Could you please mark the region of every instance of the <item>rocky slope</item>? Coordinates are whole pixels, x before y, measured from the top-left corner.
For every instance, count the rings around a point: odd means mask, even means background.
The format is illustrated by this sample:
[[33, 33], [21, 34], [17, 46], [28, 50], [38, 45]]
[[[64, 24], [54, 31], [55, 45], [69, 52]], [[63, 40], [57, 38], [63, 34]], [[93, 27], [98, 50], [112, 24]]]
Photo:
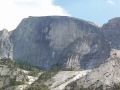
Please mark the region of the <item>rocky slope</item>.
[[50, 87], [51, 90], [63, 90], [65, 87], [66, 86], [70, 83], [75, 81], [80, 78], [84, 76], [89, 72], [91, 71], [89, 70], [86, 70], [82, 71], [60, 71], [54, 76], [52, 78], [45, 82], [46, 85]]
[[33, 73], [33, 71], [28, 71], [27, 71], [23, 69], [18, 67], [18, 64], [16, 64], [12, 61], [9, 59], [0, 59], [0, 90], [24, 90], [28, 87], [33, 83], [35, 82], [33, 81], [36, 81], [41, 73], [42, 72], [38, 72], [38, 76], [36, 75], [37, 76], [32, 76], [31, 72]]
[[[86, 90], [95, 90], [93, 89], [98, 90], [119, 90], [120, 88], [118, 89], [113, 89], [113, 88], [115, 84], [118, 85], [119, 85], [120, 81], [120, 56], [114, 55], [113, 55], [109, 58], [108, 62], [106, 62], [100, 66], [100, 67], [93, 70], [85, 76], [82, 78], [80, 78], [74, 82], [73, 82], [67, 86], [65, 90], [80, 90], [82, 88], [89, 88]], [[116, 53], [118, 52], [119, 54], [120, 50], [119, 53], [117, 50]]]
[[31, 63], [40, 67], [48, 69], [57, 64], [58, 65], [63, 68], [76, 70], [93, 68], [98, 66], [106, 60], [109, 56], [110, 49], [109, 45], [104, 38], [103, 34], [102, 34], [97, 26], [89, 22], [82, 20], [81, 20], [74, 18], [62, 16], [48, 16], [46, 17], [31, 17], [23, 19], [19, 26], [15, 29], [11, 35], [11, 40], [14, 46], [13, 47], [13, 56], [14, 60], [22, 60], [27, 61]]

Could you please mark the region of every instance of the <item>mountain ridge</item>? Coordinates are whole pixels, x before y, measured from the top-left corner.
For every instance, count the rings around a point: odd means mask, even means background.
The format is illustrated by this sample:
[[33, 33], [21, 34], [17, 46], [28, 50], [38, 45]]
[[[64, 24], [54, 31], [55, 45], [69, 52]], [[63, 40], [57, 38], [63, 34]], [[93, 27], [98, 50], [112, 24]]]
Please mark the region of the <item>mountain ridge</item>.
[[[109, 51], [109, 47], [105, 47], [109, 45], [108, 44], [105, 40], [103, 35], [99, 28], [92, 24], [86, 21], [82, 20], [77, 20], [79, 19], [63, 16], [47, 16], [45, 17], [31, 17], [23, 19], [21, 23], [18, 26], [12, 33], [10, 38], [14, 46], [13, 49], [13, 59], [16, 60], [28, 60], [28, 62], [32, 62], [33, 65], [36, 65], [42, 67], [47, 68], [47, 69], [56, 64], [60, 64], [57, 62], [62, 62], [62, 66], [64, 62], [65, 68], [67, 64], [68, 66], [66, 67], [71, 68], [72, 63], [66, 64], [69, 57], [73, 58], [71, 57], [73, 56], [66, 57], [64, 58], [68, 58], [64, 61], [63, 62], [63, 58], [61, 59], [62, 56], [61, 56], [65, 48], [66, 48], [77, 39], [79, 38], [78, 42], [81, 41], [82, 41], [77, 47], [81, 50], [82, 50], [82, 47], [84, 52], [82, 56], [80, 56], [80, 51], [78, 56], [74, 55], [76, 61], [74, 62], [80, 62], [80, 58], [83, 59], [81, 58], [86, 59], [83, 57], [89, 53], [93, 53], [91, 51], [91, 49], [96, 49], [96, 52], [100, 53], [103, 52], [99, 49], [102, 48], [104, 48], [103, 57], [104, 58], [108, 57], [110, 55], [107, 55]], [[97, 63], [96, 59], [93, 58], [99, 58], [100, 60], [99, 55], [92, 55], [95, 56], [91, 58], [90, 62], [95, 62]], [[105, 60], [103, 59], [102, 58], [98, 64], [102, 63]], [[88, 47], [89, 51], [86, 52], [86, 51]], [[76, 69], [77, 69], [77, 67], [73, 67]], [[84, 47], [85, 44], [87, 46], [85, 47]], [[83, 39], [86, 38], [86, 40]], [[96, 45], [96, 46], [93, 45], [97, 44]], [[90, 57], [88, 56], [86, 56], [86, 57]], [[95, 66], [94, 64], [93, 67]], [[83, 46], [82, 45], [83, 44], [84, 44]]]
[[[115, 63], [119, 62], [120, 58], [120, 50], [119, 52], [120, 46], [120, 21], [118, 17], [110, 20], [105, 24], [101, 27], [100, 27], [89, 21], [87, 21], [71, 17], [63, 16], [52, 16], [38, 17], [34, 17], [30, 16], [30, 17], [23, 19], [16, 29], [14, 31], [10, 31], [10, 32], [6, 30], [0, 31], [0, 57], [3, 58], [10, 58], [14, 60], [16, 62], [27, 62], [33, 65], [43, 69], [47, 73], [45, 73], [34, 81], [33, 82], [29, 88], [43, 88], [45, 85], [45, 88], [49, 87], [52, 90], [59, 90], [59, 88], [63, 88], [60, 90], [77, 90], [81, 89], [81, 86], [87, 88], [93, 88], [97, 90], [102, 90], [99, 88], [103, 88], [103, 90], [107, 90], [108, 85], [109, 86], [114, 87], [114, 84], [119, 83], [120, 81], [116, 79], [119, 78], [119, 65], [112, 65]], [[51, 72], [51, 70], [55, 71], [56, 72]], [[115, 77], [113, 77], [114, 75], [113, 74], [115, 73]], [[106, 78], [106, 75], [110, 75], [108, 76]], [[42, 79], [44, 81], [41, 83]], [[111, 85], [112, 81], [114, 83]], [[109, 85], [105, 83], [110, 83]], [[109, 88], [109, 90], [112, 90], [112, 89]], [[113, 90], [117, 90], [118, 89], [113, 89]], [[38, 85], [38, 87], [35, 86]], [[81, 73], [84, 72], [83, 74]], [[90, 86], [93, 85], [92, 87]]]
[[[101, 28], [93, 23], [89, 21], [87, 21], [80, 19], [72, 17], [64, 16], [49, 16], [37, 17], [29, 16], [28, 18], [24, 18], [21, 22], [16, 29], [10, 32], [10, 41], [13, 45], [13, 49], [11, 53], [13, 54], [13, 57], [11, 57], [15, 60], [17, 59], [27, 60], [31, 59], [32, 60], [36, 59], [37, 61], [36, 61], [35, 65], [37, 65], [39, 62], [42, 63], [44, 60], [42, 62], [36, 58], [40, 59], [39, 56], [41, 57], [40, 54], [45, 54], [50, 57], [48, 57], [52, 59], [57, 58], [62, 56], [59, 56], [60, 53], [62, 53], [63, 49], [68, 47], [70, 43], [71, 43], [78, 38], [79, 38], [80, 36], [82, 41], [83, 38], [82, 37], [84, 36], [86, 37], [86, 39], [91, 37], [90, 35], [96, 34], [96, 33], [98, 34], [98, 38], [103, 38], [102, 42], [106, 42], [106, 39], [104, 39], [105, 34], [104, 36], [103, 33], [105, 33], [100, 31], [103, 31], [101, 26]], [[45, 44], [47, 49], [42, 48], [39, 50], [38, 51], [39, 47], [43, 47], [45, 46]], [[41, 66], [41, 67], [50, 68], [49, 66], [43, 65], [45, 66]], [[29, 56], [31, 56], [34, 55], [33, 59], [29, 58]], [[90, 34], [88, 38], [84, 34]], [[107, 46], [109, 46], [109, 42], [107, 39]], [[30, 55], [28, 55], [24, 56], [26, 52]], [[25, 47], [27, 43], [27, 42], [29, 43], [27, 47]], [[39, 44], [39, 42], [43, 43], [44, 41], [44, 44]], [[45, 51], [47, 50], [49, 50], [47, 54]], [[109, 52], [110, 48], [108, 47], [109, 49], [107, 53]], [[41, 53], [41, 50], [44, 51], [44, 52]], [[35, 53], [39, 53], [39, 54], [35, 55]], [[40, 58], [42, 59], [46, 58], [44, 57]], [[47, 62], [44, 63], [50, 63], [49, 61]], [[56, 59], [52, 61], [55, 62]], [[28, 47], [32, 47], [33, 48], [28, 48]], [[64, 30], [60, 30], [60, 28], [62, 29]], [[83, 35], [81, 34], [79, 33], [83, 33]], [[24, 51], [23, 49], [27, 49]], [[56, 56], [55, 57], [51, 57], [52, 56]], [[58, 54], [57, 56], [54, 55]], [[36, 44], [37, 42], [38, 44], [38, 45]], [[58, 62], [57, 60], [56, 64]], [[33, 40], [34, 42], [31, 41]], [[29, 53], [32, 52], [34, 53]], [[26, 44], [24, 44], [25, 42]], [[105, 46], [104, 44], [103, 46]], [[17, 53], [18, 51], [18, 55]], [[47, 61], [47, 57], [46, 60]], [[104, 25], [103, 26], [104, 28]], [[26, 40], [23, 40], [24, 39]], [[22, 45], [19, 45], [20, 44]], [[42, 46], [39, 46], [40, 45]], [[37, 51], [39, 52], [36, 52]]]

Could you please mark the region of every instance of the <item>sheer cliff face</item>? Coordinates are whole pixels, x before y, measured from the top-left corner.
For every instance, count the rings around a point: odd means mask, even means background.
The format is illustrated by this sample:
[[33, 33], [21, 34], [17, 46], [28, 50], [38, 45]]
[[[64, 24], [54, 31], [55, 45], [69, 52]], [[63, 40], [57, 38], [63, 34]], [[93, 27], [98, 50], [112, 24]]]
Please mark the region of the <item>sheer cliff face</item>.
[[104, 61], [109, 55], [109, 51], [110, 49], [108, 44], [105, 40], [103, 34], [100, 32], [98, 27], [94, 25], [89, 22], [68, 17], [50, 16], [48, 17], [31, 17], [24, 19], [12, 34], [11, 37], [12, 42], [14, 46], [13, 47], [13, 58], [16, 60], [25, 60], [33, 64], [41, 67], [48, 68], [55, 64], [59, 64], [63, 66], [64, 68], [73, 69], [84, 69], [96, 67], [98, 65], [104, 62]]
[[13, 56], [13, 52], [12, 54], [13, 47], [12, 49], [13, 46], [11, 42], [10, 41], [9, 37], [10, 35], [8, 31], [7, 30], [4, 30], [0, 31], [0, 58], [12, 58]]
[[116, 49], [120, 49], [120, 40], [119, 42], [120, 38], [120, 17], [116, 17], [118, 18], [114, 18], [108, 21], [108, 23], [104, 24], [102, 28], [101, 28], [103, 32], [104, 33], [107, 40], [108, 42], [109, 40], [109, 44], [110, 43], [112, 48]]

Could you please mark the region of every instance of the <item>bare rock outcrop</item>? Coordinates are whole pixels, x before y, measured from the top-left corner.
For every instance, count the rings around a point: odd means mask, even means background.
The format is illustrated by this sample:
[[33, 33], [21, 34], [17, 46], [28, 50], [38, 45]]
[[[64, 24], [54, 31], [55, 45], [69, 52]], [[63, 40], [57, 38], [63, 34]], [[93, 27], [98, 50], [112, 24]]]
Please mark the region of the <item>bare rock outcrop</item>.
[[101, 30], [104, 34], [104, 35], [109, 43], [110, 43], [111, 47], [111, 48], [116, 49], [120, 49], [120, 40], [119, 42], [120, 38], [120, 17], [115, 17], [117, 18], [114, 18], [108, 21], [108, 23], [104, 24], [101, 29]]
[[11, 42], [9, 36], [10, 38], [10, 32], [8, 30], [4, 29], [5, 30], [0, 31], [0, 58], [11, 58], [12, 60], [13, 56], [13, 44]]
[[51, 66], [56, 65], [56, 64], [68, 69], [72, 69], [77, 70], [82, 69], [93, 68], [100, 65], [102, 63], [109, 57], [110, 48], [104, 37], [104, 36], [97, 26], [90, 22], [70, 17], [62, 16], [48, 16], [44, 17], [31, 17], [23, 19], [22, 21], [19, 25], [13, 32], [11, 36], [11, 39], [14, 46], [13, 49], [13, 58], [16, 60], [20, 60], [27, 61], [34, 65], [47, 69], [53, 67]]
[[101, 65], [99, 65], [101, 66], [97, 68], [92, 70], [92, 71], [85, 76], [81, 78], [80, 78], [74, 82], [73, 82], [67, 86], [66, 85], [66, 89], [64, 90], [79, 90], [83, 88], [87, 88], [89, 90], [95, 90], [93, 89], [98, 90], [120, 90], [118, 89], [114, 89], [119, 87], [114, 87], [114, 85], [119, 86], [120, 80], [120, 59], [118, 55], [117, 57], [117, 53], [119, 53], [119, 51], [116, 51], [116, 55], [114, 55], [115, 49], [112, 53], [111, 51], [112, 54], [108, 61]]

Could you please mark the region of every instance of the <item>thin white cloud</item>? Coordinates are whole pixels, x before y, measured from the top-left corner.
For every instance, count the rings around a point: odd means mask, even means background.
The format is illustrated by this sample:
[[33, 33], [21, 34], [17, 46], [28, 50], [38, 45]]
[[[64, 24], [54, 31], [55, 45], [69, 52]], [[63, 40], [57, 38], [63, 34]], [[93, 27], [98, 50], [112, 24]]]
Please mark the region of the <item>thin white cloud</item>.
[[111, 5], [115, 5], [115, 2], [112, 0], [107, 0], [107, 3]]
[[22, 18], [24, 18], [30, 16], [42, 16], [55, 15], [68, 16], [69, 14], [61, 7], [57, 5], [55, 5], [53, 0], [0, 0], [0, 29], [5, 28], [9, 29], [9, 30], [13, 29], [18, 25]]

